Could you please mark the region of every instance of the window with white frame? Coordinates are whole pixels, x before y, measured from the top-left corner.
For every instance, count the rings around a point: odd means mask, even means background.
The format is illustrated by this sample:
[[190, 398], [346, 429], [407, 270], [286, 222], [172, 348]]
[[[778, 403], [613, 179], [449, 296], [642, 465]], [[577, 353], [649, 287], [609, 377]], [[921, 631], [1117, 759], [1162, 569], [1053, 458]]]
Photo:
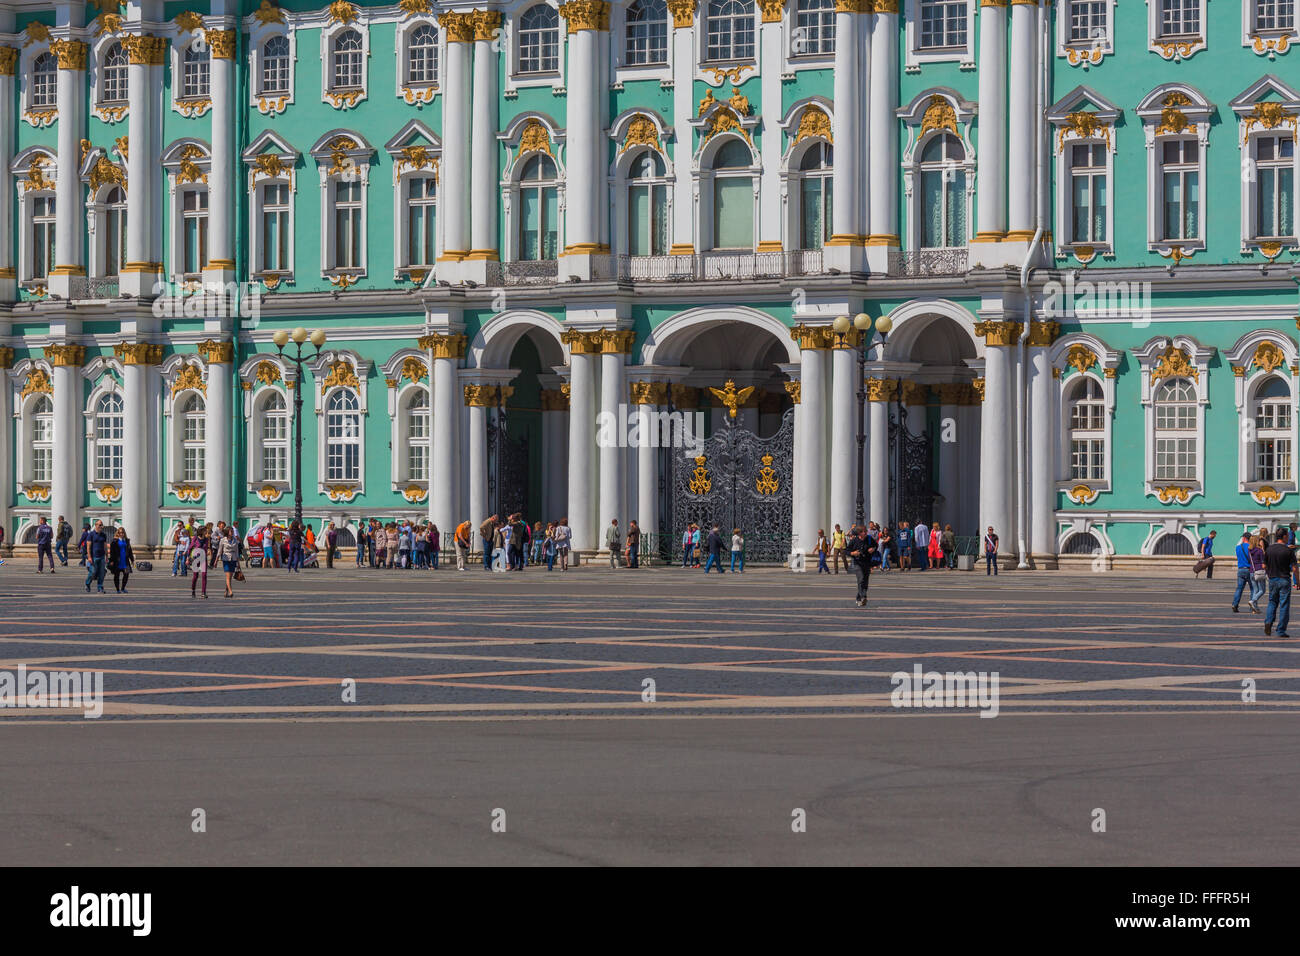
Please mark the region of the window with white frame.
[[332, 183], [334, 214], [334, 230], [333, 259], [329, 267], [336, 269], [353, 269], [362, 268], [362, 244], [363, 240], [362, 217], [362, 183], [356, 179], [334, 179]]
[[1255, 32], [1262, 35], [1290, 33], [1295, 30], [1295, 0], [1253, 0], [1253, 20]]
[[329, 396], [326, 412], [326, 481], [360, 481], [361, 423], [358, 398], [350, 388], [339, 388]]
[[433, 175], [411, 175], [405, 180], [407, 228], [405, 266], [432, 266], [436, 259], [436, 235], [435, 224], [436, 202], [436, 181]]
[[965, 150], [959, 139], [946, 131], [930, 138], [922, 150], [919, 165], [921, 214], [920, 248], [947, 248], [965, 246], [967, 237]]
[[723, 61], [752, 60], [755, 56], [755, 14], [752, 0], [708, 0], [705, 20], [706, 34], [705, 60], [712, 62]]
[[794, 12], [794, 31], [792, 37], [791, 51], [793, 56], [813, 56], [834, 54], [835, 45], [835, 9], [834, 0], [797, 0]]
[[119, 276], [126, 261], [127, 207], [125, 192], [121, 187], [113, 186], [107, 191], [102, 201], [102, 213], [103, 233], [101, 240], [103, 247], [102, 264], [103, 276]]
[[95, 479], [103, 481], [121, 481], [123, 472], [124, 444], [124, 401], [118, 393], [111, 393], [101, 397], [96, 404], [94, 428], [95, 442]]
[[1198, 433], [1198, 401], [1195, 387], [1189, 379], [1179, 377], [1162, 381], [1155, 389], [1153, 399], [1155, 419], [1155, 480], [1193, 480], [1197, 477]]
[[668, 51], [668, 12], [665, 0], [636, 0], [626, 9], [625, 21], [624, 66], [640, 66], [666, 64]]
[[831, 236], [832, 216], [832, 202], [833, 158], [832, 147], [826, 143], [819, 142], [806, 149], [800, 163], [799, 187], [800, 205], [800, 249], [821, 249]]
[[409, 37], [407, 49], [406, 82], [408, 86], [430, 87], [437, 85], [438, 55], [438, 37], [436, 29], [431, 24], [422, 24], [413, 30]]
[[37, 195], [31, 199], [31, 266], [29, 278], [34, 281], [47, 279], [54, 264], [55, 250], [56, 219], [55, 215], [56, 205], [55, 197], [51, 195]]
[[290, 72], [291, 68], [290, 45], [288, 38], [282, 34], [267, 39], [262, 48], [262, 58], [258, 92], [263, 95], [281, 95], [288, 94], [290, 89]]
[[1106, 42], [1108, 35], [1108, 21], [1112, 0], [1068, 0], [1068, 24], [1066, 38], [1069, 45], [1080, 46]]
[[1108, 190], [1107, 149], [1101, 142], [1070, 145], [1070, 243], [1107, 243]]
[[258, 251], [260, 256], [259, 272], [292, 272], [292, 264], [290, 241], [290, 185], [284, 182], [270, 182], [259, 186], [260, 193], [261, 243]]
[[353, 30], [345, 30], [334, 38], [331, 48], [331, 80], [330, 89], [335, 92], [361, 89], [363, 85], [363, 42], [360, 32]]
[[752, 169], [753, 157], [748, 145], [734, 137], [719, 149], [711, 164], [713, 179], [713, 224], [712, 249], [753, 249], [754, 225], [754, 185]]
[[180, 477], [184, 482], [201, 482], [205, 480], [205, 405], [201, 397], [193, 392], [184, 398], [178, 411], [180, 427], [181, 446]]
[[38, 55], [33, 61], [31, 71], [31, 87], [30, 104], [33, 109], [49, 108], [57, 105], [57, 66], [54, 54], [48, 51]]
[[182, 241], [181, 245], [182, 271], [187, 277], [198, 277], [208, 264], [208, 191], [206, 187], [190, 187], [181, 190]]
[[1070, 437], [1070, 477], [1074, 480], [1102, 481], [1105, 476], [1105, 448], [1106, 436], [1105, 427], [1106, 403], [1100, 383], [1090, 376], [1082, 376], [1071, 387], [1068, 400]]
[[31, 423], [31, 481], [45, 483], [52, 481], [54, 430], [53, 406], [50, 398], [44, 395], [38, 395], [33, 402], [29, 411]]
[[967, 43], [968, 0], [920, 0], [920, 25], [918, 49], [927, 50], [965, 47]]
[[1261, 135], [1251, 138], [1254, 166], [1254, 239], [1291, 239], [1295, 237], [1294, 197], [1294, 139], [1291, 133]]
[[269, 482], [284, 482], [288, 480], [288, 428], [289, 420], [286, 399], [275, 389], [266, 389], [260, 403], [257, 428], [260, 450], [260, 479]]
[[646, 149], [633, 158], [628, 174], [627, 187], [628, 230], [627, 249], [628, 255], [639, 256], [663, 255], [667, 253], [670, 228], [668, 217], [668, 195], [669, 183], [664, 162], [656, 150]]
[[1161, 158], [1160, 168], [1161, 196], [1160, 238], [1167, 240], [1184, 240], [1199, 239], [1201, 234], [1200, 189], [1200, 151], [1198, 141], [1193, 138], [1161, 140], [1159, 147]]
[[1159, 38], [1183, 37], [1198, 37], [1201, 33], [1201, 4], [1204, 0], [1159, 0]]
[[190, 46], [185, 49], [182, 62], [182, 99], [207, 98], [210, 94], [210, 55], [208, 46], [204, 46], [200, 51]]
[[1252, 480], [1258, 482], [1289, 482], [1293, 479], [1291, 466], [1292, 456], [1293, 430], [1292, 402], [1290, 386], [1284, 379], [1275, 376], [1267, 379], [1257, 389], [1255, 395], [1255, 437], [1252, 458]]
[[116, 42], [109, 46], [104, 55], [102, 67], [103, 71], [101, 87], [101, 104], [122, 103], [128, 101], [128, 59], [121, 42]]
[[428, 392], [422, 388], [412, 389], [406, 416], [405, 455], [407, 478], [412, 481], [427, 481], [429, 477], [430, 437], [430, 406]]
[[519, 260], [554, 260], [558, 252], [558, 186], [556, 165], [547, 155], [537, 154], [526, 160], [519, 182]]
[[559, 16], [557, 10], [544, 3], [540, 3], [531, 7], [520, 16], [518, 22], [517, 73], [522, 74], [559, 72]]

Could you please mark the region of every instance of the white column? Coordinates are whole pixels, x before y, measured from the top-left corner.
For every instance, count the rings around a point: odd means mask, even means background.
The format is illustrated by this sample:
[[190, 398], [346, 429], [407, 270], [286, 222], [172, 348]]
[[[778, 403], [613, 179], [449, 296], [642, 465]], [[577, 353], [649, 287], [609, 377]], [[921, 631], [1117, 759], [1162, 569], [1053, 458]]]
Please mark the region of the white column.
[[160, 355], [162, 348], [143, 344], [121, 346], [123, 366], [123, 421], [122, 522], [135, 548], [147, 547], [153, 543], [151, 529], [155, 522], [156, 508], [152, 507], [150, 494], [152, 459], [148, 451], [150, 439], [150, 411], [149, 368], [155, 351]]
[[223, 283], [233, 281], [235, 273], [233, 232], [233, 220], [236, 191], [234, 187], [235, 147], [234, 139], [235, 119], [235, 31], [209, 29], [206, 33], [210, 51], [210, 85], [213, 108], [211, 115], [211, 166], [209, 174], [209, 267], [205, 272], [205, 279], [210, 282]]
[[[446, 36], [446, 61], [443, 80], [443, 140], [445, 144], [440, 171], [439, 212], [443, 219], [444, 248], [439, 263], [459, 263], [468, 256], [471, 246], [470, 205], [471, 199], [470, 152], [466, 147], [471, 141], [471, 57], [474, 34], [473, 14], [448, 12], [440, 15], [439, 22]], [[459, 274], [454, 265], [449, 269], [444, 266], [439, 269], [440, 276], [449, 273]]]
[[943, 498], [936, 519], [942, 524], [952, 524], [956, 534], [959, 524], [959, 499], [961, 492], [961, 472], [960, 455], [961, 443], [968, 438], [960, 429], [958, 403], [963, 387], [958, 384], [945, 384], [938, 387], [941, 402], [937, 445], [939, 478], [938, 491]]
[[[991, 524], [1000, 540], [1000, 552], [1014, 554], [1016, 549], [1013, 519], [1013, 474], [1011, 470], [1014, 422], [1011, 390], [1014, 377], [1012, 345], [994, 345], [994, 335], [989, 335], [985, 356], [984, 393], [981, 420], [980, 501], [980, 521], [977, 532], [982, 536]], [[995, 323], [1016, 328], [1018, 323]], [[997, 340], [1006, 340], [1002, 334]]]
[[494, 388], [490, 386], [466, 385], [465, 392], [469, 416], [468, 452], [469, 464], [468, 470], [469, 480], [468, 495], [470, 512], [469, 517], [473, 531], [472, 540], [475, 550], [482, 545], [477, 531], [488, 515], [487, 488], [487, 426], [488, 404], [495, 404], [495, 391], [490, 399], [485, 392]]
[[[835, 143], [857, 144], [862, 141], [862, 110], [867, 98], [863, 93], [860, 57], [862, 48], [861, 39], [865, 17], [859, 13], [838, 11], [835, 15], [837, 41], [835, 45], [833, 134]], [[832, 209], [832, 236], [825, 251], [827, 264], [846, 271], [853, 268], [864, 238], [865, 224], [860, 219], [864, 156], [855, 148], [836, 150], [834, 157]]]
[[231, 521], [233, 516], [230, 459], [234, 445], [231, 429], [232, 407], [233, 342], [209, 341], [200, 344], [199, 349], [207, 353], [207, 380], [205, 424], [205, 520], [215, 523], [220, 520]]
[[85, 90], [87, 45], [79, 40], [54, 40], [50, 45], [57, 58], [57, 92], [59, 105], [56, 201], [56, 235], [55, 264], [50, 273], [50, 292], [65, 298], [73, 297], [72, 288], [76, 279], [86, 275], [83, 250], [85, 224], [83, 190], [80, 175], [81, 140], [84, 134]]
[[977, 176], [977, 233], [971, 258], [982, 257], [993, 263], [1000, 262], [998, 252], [979, 250], [978, 245], [998, 242], [1005, 238], [1007, 227], [1005, 200], [1006, 194], [1006, 14], [1006, 6], [981, 5], [979, 12], [978, 101], [980, 105], [978, 123], [979, 157]]
[[1033, 107], [1037, 79], [1035, 26], [1037, 21], [1037, 6], [1019, 1], [1011, 5], [1011, 22], [1008, 127], [1008, 230], [1007, 240], [1026, 243], [1032, 240], [1035, 229], [1035, 130], [1039, 121]]
[[[432, 335], [424, 343], [430, 348], [432, 433], [432, 467], [429, 494], [429, 517], [444, 535], [461, 521], [457, 512], [458, 492], [456, 476], [456, 428], [461, 397], [458, 393], [459, 376], [456, 366], [464, 345], [464, 337]], [[473, 470], [473, 461], [471, 456], [471, 475]]]
[[[0, 102], [3, 106], [0, 115], [4, 117], [0, 124], [0, 170], [8, 171], [14, 156], [14, 135], [16, 124], [12, 119], [17, 102], [15, 77], [19, 51], [14, 47], [0, 45]], [[16, 297], [16, 264], [11, 225], [15, 215], [14, 188], [0, 189], [0, 223], [5, 225], [0, 230], [0, 302], [13, 301]], [[13, 12], [0, 11], [0, 29], [13, 30]], [[0, 496], [8, 500], [8, 494]]]
[[596, 505], [593, 487], [596, 469], [595, 442], [595, 425], [597, 356], [586, 351], [585, 335], [578, 333], [570, 343], [570, 389], [568, 515], [574, 549], [588, 551], [596, 548], [598, 539]]
[[893, 523], [893, 517], [889, 512], [890, 507], [888, 482], [889, 474], [888, 451], [889, 402], [895, 383], [889, 380], [871, 379], [868, 384], [869, 404], [869, 430], [868, 513], [867, 518], [883, 525]]
[[659, 511], [660, 499], [659, 482], [659, 444], [651, 438], [651, 430], [655, 428], [661, 402], [666, 400], [667, 386], [662, 383], [648, 383], [649, 389], [645, 397], [652, 400], [632, 406], [633, 412], [644, 413], [647, 417], [641, 428], [641, 442], [637, 448], [637, 508], [636, 519], [643, 534], [656, 534], [659, 530]]
[[886, 272], [889, 252], [900, 245], [898, 215], [898, 178], [899, 172], [897, 118], [899, 79], [898, 57], [899, 41], [898, 0], [875, 0], [876, 11], [871, 32], [871, 52], [869, 66], [871, 101], [869, 116], [869, 236], [867, 240], [867, 255], [872, 272]]
[[584, 279], [590, 277], [591, 255], [609, 252], [601, 243], [600, 217], [606, 208], [607, 173], [602, 162], [604, 102], [609, 98], [600, 79], [600, 46], [608, 40], [608, 4], [602, 0], [584, 0], [584, 2], [562, 3], [559, 9], [567, 24], [568, 69], [566, 77], [567, 97], [565, 224], [565, 261], [560, 276], [575, 275]]
[[119, 289], [127, 295], [153, 296], [155, 283], [161, 279], [160, 240], [153, 235], [154, 207], [160, 203], [157, 154], [154, 150], [155, 104], [160, 95], [161, 83], [155, 85], [155, 64], [160, 72], [167, 43], [164, 38], [141, 35], [127, 37], [129, 115], [127, 164], [127, 261], [122, 270]]
[[[782, 252], [782, 235], [781, 166], [783, 137], [780, 127], [781, 109], [762, 110], [760, 115], [762, 131], [759, 228], [757, 252]], [[782, 103], [782, 64], [784, 59], [783, 4], [760, 4], [761, 15], [759, 76], [763, 103]], [[792, 240], [792, 248], [798, 248], [798, 240]]]
[[693, 95], [696, 57], [694, 46], [694, 4], [672, 7], [673, 29], [673, 118], [674, 128], [673, 157], [675, 177], [672, 188], [672, 241], [670, 255], [690, 255], [695, 252], [694, 235], [694, 187], [691, 167], [694, 144], [690, 121], [695, 117], [696, 101]]
[[839, 523], [846, 531], [856, 519], [857, 446], [856, 441], [858, 409], [857, 392], [857, 351], [851, 339], [845, 346], [831, 349], [832, 375], [830, 477], [829, 524]]
[[[474, 11], [473, 88], [471, 134], [471, 214], [469, 262], [482, 263], [500, 260], [497, 231], [497, 212], [499, 183], [497, 134], [498, 76], [498, 60], [495, 48], [500, 45], [501, 12], [494, 10]], [[486, 282], [486, 265], [467, 266], [475, 281]]]
[[[1054, 323], [1034, 323], [1029, 350], [1029, 386], [1030, 396], [1029, 419], [1029, 472], [1031, 495], [1029, 504], [1030, 532], [1030, 552], [1037, 557], [1036, 566], [1041, 567], [1045, 556], [1055, 555], [1056, 541], [1055, 513], [1056, 491], [1053, 477], [1055, 403], [1048, 348], [1056, 330], [1049, 328]], [[1036, 342], [1036, 332], [1044, 325], [1050, 326]]]
[[80, 526], [79, 515], [85, 490], [82, 463], [85, 447], [85, 428], [83, 414], [83, 383], [81, 368], [84, 363], [85, 351], [81, 345], [53, 345], [45, 347], [44, 351], [52, 366], [53, 378], [53, 461], [51, 491], [51, 523], [63, 514], [75, 529]]
[[[809, 347], [801, 349], [801, 403], [806, 425], [802, 436], [803, 450], [800, 472], [801, 493], [806, 502], [805, 526], [799, 530], [800, 542], [808, 541], [808, 551], [815, 544], [817, 530], [826, 528], [828, 512], [828, 457], [827, 453], [828, 413], [827, 407], [828, 349], [820, 347]], [[806, 336], [801, 344], [809, 344]]]
[[[605, 530], [613, 519], [618, 519], [620, 529], [626, 529], [628, 519], [626, 513], [626, 449], [616, 442], [603, 444], [600, 449], [598, 544], [603, 548]], [[613, 416], [614, 421], [619, 421], [619, 406], [628, 404], [628, 392], [624, 362], [624, 351], [601, 351], [600, 409], [602, 416]], [[621, 339], [630, 339], [630, 333], [604, 332], [601, 337], [617, 336]], [[602, 349], [618, 349], [621, 342], [607, 341]]]
[[11, 497], [14, 486], [14, 470], [16, 435], [16, 424], [12, 418], [13, 410], [12, 402], [13, 392], [10, 376], [14, 360], [14, 349], [0, 346], [0, 492], [0, 528], [6, 529], [5, 545], [13, 546], [11, 519]]

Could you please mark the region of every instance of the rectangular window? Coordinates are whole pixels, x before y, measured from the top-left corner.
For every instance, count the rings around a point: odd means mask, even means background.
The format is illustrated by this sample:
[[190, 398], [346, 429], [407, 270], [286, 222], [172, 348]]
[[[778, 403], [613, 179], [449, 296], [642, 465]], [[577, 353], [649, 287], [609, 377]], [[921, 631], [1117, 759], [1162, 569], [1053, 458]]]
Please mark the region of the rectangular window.
[[263, 202], [262, 209], [263, 222], [262, 237], [262, 271], [290, 271], [289, 240], [289, 188], [287, 184], [269, 184], [262, 187]]
[[427, 266], [435, 263], [435, 183], [432, 177], [416, 176], [407, 180], [407, 195], [408, 209], [406, 266]]
[[1071, 204], [1071, 243], [1105, 243], [1107, 234], [1107, 187], [1105, 147], [1100, 144], [1073, 146], [1071, 164], [1072, 197]]
[[55, 248], [55, 199], [51, 197], [36, 197], [33, 201], [32, 236], [32, 262], [31, 279], [36, 280], [47, 278], [54, 264]]
[[104, 273], [108, 276], [118, 276], [125, 261], [126, 237], [126, 208], [109, 208], [105, 215], [105, 225], [106, 229]]
[[333, 267], [339, 269], [361, 268], [361, 184], [356, 181], [349, 182], [340, 180], [335, 183], [335, 254]]
[[183, 480], [191, 482], [204, 480], [204, 464], [205, 450], [201, 445], [197, 447], [184, 447], [183, 452]]
[[1069, 4], [1069, 44], [1074, 45], [1091, 45], [1104, 43], [1107, 36], [1107, 16], [1110, 0], [1072, 0]]
[[753, 181], [748, 177], [726, 177], [716, 179], [714, 184], [715, 196], [715, 237], [714, 248], [753, 250], [753, 226], [754, 192]]
[[935, 49], [965, 47], [967, 43], [967, 2], [953, 2], [953, 0], [921, 0], [920, 11], [921, 23], [919, 49]]
[[1162, 143], [1162, 170], [1163, 240], [1199, 239], [1199, 146], [1195, 140], [1171, 140]]
[[1281, 33], [1290, 32], [1294, 27], [1295, 19], [1294, 0], [1255, 0], [1255, 23], [1256, 31], [1260, 33]]
[[33, 448], [33, 481], [40, 482], [48, 482], [52, 480], [52, 447]]
[[1200, 11], [1200, 0], [1160, 0], [1160, 37], [1199, 36], [1201, 32]]
[[206, 189], [189, 189], [182, 193], [183, 241], [182, 256], [183, 270], [186, 275], [197, 276], [208, 264], [208, 195]]
[[1289, 136], [1261, 136], [1255, 140], [1256, 180], [1256, 215], [1255, 238], [1290, 238], [1294, 236], [1294, 140]]
[[1099, 480], [1104, 479], [1104, 466], [1103, 459], [1104, 439], [1071, 440], [1071, 475], [1072, 479]]

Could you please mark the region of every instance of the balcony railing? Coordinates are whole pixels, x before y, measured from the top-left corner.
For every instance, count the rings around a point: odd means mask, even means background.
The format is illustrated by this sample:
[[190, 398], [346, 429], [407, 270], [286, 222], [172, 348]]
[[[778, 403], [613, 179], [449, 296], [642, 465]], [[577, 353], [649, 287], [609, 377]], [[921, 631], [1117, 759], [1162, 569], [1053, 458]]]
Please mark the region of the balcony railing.
[[545, 260], [522, 260], [502, 262], [488, 262], [488, 285], [503, 286], [512, 286], [550, 284], [558, 280], [558, 261], [553, 259]]
[[119, 296], [119, 279], [116, 275], [105, 277], [72, 277], [70, 285], [70, 298], [77, 300], [114, 299]]
[[888, 267], [888, 274], [892, 276], [919, 277], [938, 275], [947, 276], [965, 274], [968, 270], [968, 250], [964, 247], [948, 247], [907, 251], [895, 250], [890, 252]]
[[713, 251], [690, 255], [666, 255], [650, 256], [606, 255], [592, 256], [592, 279], [626, 282], [669, 282], [759, 279], [818, 274], [823, 271], [821, 250], [782, 252], [727, 252]]

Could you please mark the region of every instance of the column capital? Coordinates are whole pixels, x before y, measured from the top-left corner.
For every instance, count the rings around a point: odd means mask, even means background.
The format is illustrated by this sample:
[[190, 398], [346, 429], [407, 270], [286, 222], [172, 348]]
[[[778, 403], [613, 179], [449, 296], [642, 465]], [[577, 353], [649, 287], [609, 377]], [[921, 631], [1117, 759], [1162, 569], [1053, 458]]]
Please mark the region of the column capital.
[[45, 357], [49, 359], [53, 367], [79, 367], [84, 364], [85, 356], [85, 346], [71, 344], [63, 345], [45, 345], [44, 350]]
[[163, 354], [163, 345], [140, 343], [127, 343], [123, 342], [114, 346], [113, 354], [126, 365], [153, 365], [161, 362]]
[[695, 387], [677, 384], [673, 384], [670, 388], [671, 400], [675, 408], [679, 410], [693, 410], [699, 408], [700, 398], [700, 390]]
[[973, 396], [973, 400], [972, 404], [982, 404], [985, 398], [985, 378], [981, 377], [977, 377], [971, 383], [971, 388]]
[[969, 386], [962, 383], [945, 383], [935, 386], [941, 405], [962, 405], [969, 404], [968, 398]]
[[569, 0], [558, 7], [560, 15], [567, 21], [567, 32], [571, 35], [583, 30], [604, 31], [609, 30], [609, 14], [610, 4], [604, 0]]
[[433, 359], [460, 359], [464, 357], [468, 337], [462, 334], [448, 334], [434, 333], [422, 337], [418, 340], [418, 344], [421, 349], [431, 350]]
[[783, 387], [792, 400], [793, 404], [798, 405], [801, 403], [801, 382], [794, 381], [783, 383]]
[[800, 343], [801, 350], [820, 349], [831, 349], [834, 345], [835, 334], [830, 326], [812, 326], [801, 323], [790, 329], [791, 338]]
[[18, 49], [10, 46], [0, 46], [0, 76], [15, 76], [16, 72]]
[[898, 391], [898, 384], [896, 380], [892, 379], [868, 378], [866, 382], [868, 400], [875, 402], [886, 402], [893, 401]]
[[1027, 345], [1041, 347], [1050, 346], [1060, 334], [1060, 323], [1053, 321], [1031, 321]]
[[206, 353], [206, 358], [209, 364], [221, 364], [234, 362], [234, 342], [220, 342], [210, 339], [199, 343], [196, 347], [200, 353]]
[[13, 367], [15, 351], [12, 347], [0, 346], [0, 369], [10, 369]]
[[874, 12], [874, 7], [873, 0], [835, 0], [835, 13], [863, 14], [869, 14]]
[[598, 344], [599, 354], [630, 354], [634, 345], [635, 334], [632, 330], [602, 329], [592, 334]]
[[475, 38], [475, 12], [446, 12], [438, 15], [438, 21], [444, 32], [448, 43], [472, 43]]
[[502, 20], [501, 10], [475, 10], [471, 14], [475, 41], [490, 41], [496, 38], [496, 33], [500, 28]]
[[667, 0], [667, 5], [673, 20], [673, 25], [675, 29], [692, 27], [694, 23], [694, 14], [697, 0]]
[[540, 402], [542, 411], [569, 411], [569, 398], [567, 392], [562, 389], [541, 389], [540, 394]]
[[602, 350], [601, 335], [605, 330], [599, 330], [592, 332], [586, 332], [573, 329], [566, 329], [561, 332], [561, 342], [568, 346], [571, 355], [600, 354]]
[[631, 404], [640, 405], [653, 405], [666, 404], [668, 396], [668, 384], [664, 382], [631, 382], [630, 387]]
[[762, 23], [779, 23], [782, 21], [786, 0], [757, 0], [761, 11]]
[[832, 329], [831, 334], [832, 343], [831, 348], [835, 350], [857, 350], [861, 344], [862, 332], [856, 328], [851, 328], [848, 332], [841, 335]]
[[1010, 346], [1015, 344], [1023, 329], [1022, 323], [1011, 321], [982, 321], [975, 324], [974, 329], [975, 334], [985, 338], [986, 346], [995, 347]]
[[50, 42], [50, 49], [56, 56], [58, 69], [72, 71], [84, 71], [86, 67], [88, 45], [82, 41], [67, 39], [55, 39]]
[[886, 14], [899, 15], [899, 5], [898, 0], [875, 0], [873, 6], [875, 14]]
[[498, 402], [498, 395], [503, 400], [514, 390], [488, 384], [468, 384], [463, 387], [465, 405], [472, 407], [495, 407]]
[[124, 36], [122, 41], [128, 55], [129, 64], [136, 65], [158, 66], [163, 65], [168, 41], [165, 37], [152, 36], [143, 34]]
[[233, 60], [235, 56], [235, 30], [219, 30], [207, 29], [205, 33], [205, 38], [211, 49], [211, 55], [213, 59]]

